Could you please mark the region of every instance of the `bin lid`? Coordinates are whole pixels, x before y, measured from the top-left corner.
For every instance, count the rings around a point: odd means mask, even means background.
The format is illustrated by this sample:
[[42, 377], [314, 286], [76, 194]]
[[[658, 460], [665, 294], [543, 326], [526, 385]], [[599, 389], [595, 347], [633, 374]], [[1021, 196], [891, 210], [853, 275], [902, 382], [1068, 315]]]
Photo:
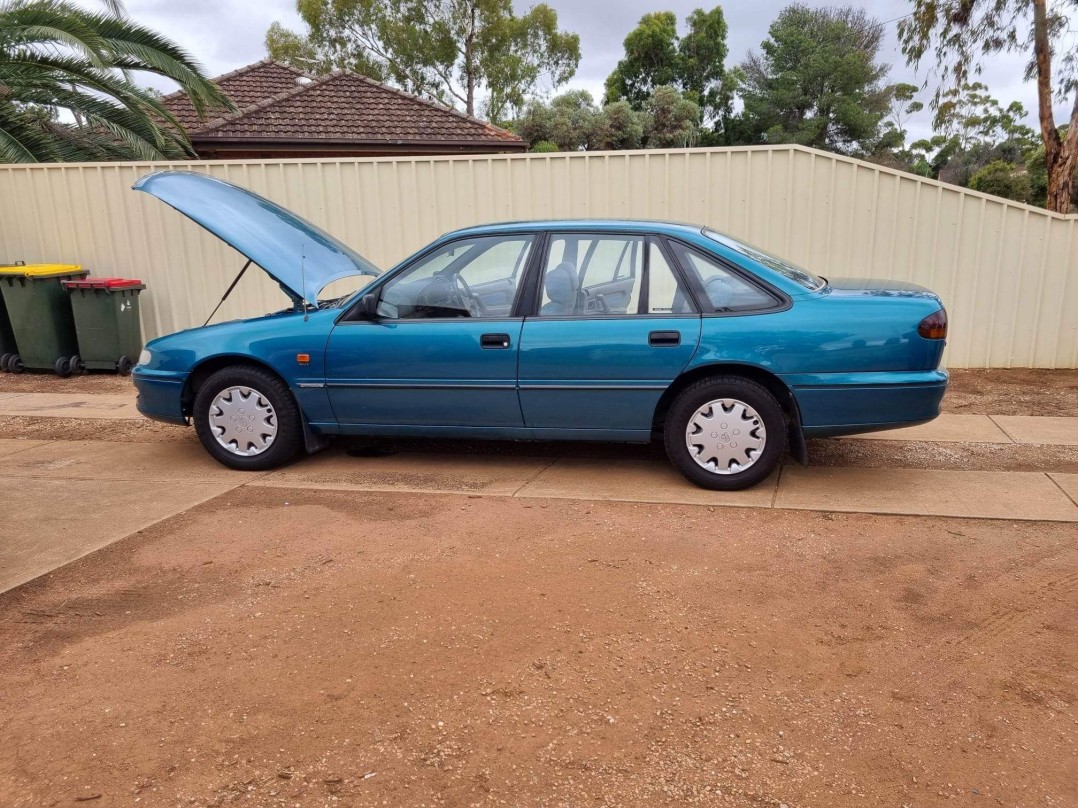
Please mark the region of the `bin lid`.
[[27, 264], [4, 267], [0, 267], [0, 275], [14, 275], [26, 277], [44, 278], [58, 276], [82, 274], [88, 274], [80, 265], [58, 264]]
[[142, 281], [138, 279], [131, 279], [108, 277], [109, 278], [95, 277], [87, 277], [81, 279], [64, 281], [61, 283], [67, 288], [92, 288], [107, 289], [144, 288]]

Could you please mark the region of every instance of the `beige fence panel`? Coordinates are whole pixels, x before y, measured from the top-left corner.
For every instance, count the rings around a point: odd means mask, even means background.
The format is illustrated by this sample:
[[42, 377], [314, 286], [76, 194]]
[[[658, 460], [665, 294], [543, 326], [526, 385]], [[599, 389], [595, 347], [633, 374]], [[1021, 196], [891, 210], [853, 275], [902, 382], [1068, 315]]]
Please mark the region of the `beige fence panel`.
[[[288, 207], [342, 238], [378, 265], [388, 267], [447, 230], [483, 222], [562, 217], [615, 217], [669, 219], [707, 224], [789, 258], [827, 277], [858, 276], [912, 280], [940, 292], [952, 317], [947, 363], [953, 367], [1077, 367], [1078, 355], [1078, 216], [1063, 216], [849, 159], [796, 146], [741, 148], [539, 155], [143, 164], [122, 163], [0, 166], [0, 262], [19, 260], [77, 262], [99, 275], [139, 276], [149, 285], [143, 297], [144, 330], [148, 338], [202, 323], [245, 259], [164, 204], [129, 187], [146, 172], [172, 167], [206, 172], [249, 188]], [[216, 319], [254, 316], [285, 307], [287, 300], [262, 273], [249, 271]]]

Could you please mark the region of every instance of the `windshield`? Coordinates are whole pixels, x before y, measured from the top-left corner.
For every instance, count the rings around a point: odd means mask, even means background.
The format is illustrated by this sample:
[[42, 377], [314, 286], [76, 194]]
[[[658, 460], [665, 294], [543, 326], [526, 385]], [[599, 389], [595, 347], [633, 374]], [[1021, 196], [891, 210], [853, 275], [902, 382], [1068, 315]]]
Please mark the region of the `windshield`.
[[352, 275], [332, 281], [320, 290], [318, 297], [318, 308], [338, 307], [368, 286], [382, 272], [373, 270], [358, 274]]
[[712, 240], [738, 252], [753, 260], [778, 272], [790, 280], [811, 291], [820, 290], [827, 283], [824, 279], [804, 269], [765, 251], [713, 230], [705, 227], [702, 231], [704, 235]]

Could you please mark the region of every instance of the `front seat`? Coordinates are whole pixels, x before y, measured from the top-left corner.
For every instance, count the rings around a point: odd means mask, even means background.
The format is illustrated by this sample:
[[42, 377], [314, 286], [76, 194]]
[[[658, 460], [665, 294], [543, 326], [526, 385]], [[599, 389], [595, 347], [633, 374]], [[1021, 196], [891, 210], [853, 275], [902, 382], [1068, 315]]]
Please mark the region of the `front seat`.
[[541, 307], [541, 314], [549, 316], [568, 315], [574, 314], [579, 294], [579, 284], [575, 265], [568, 261], [564, 261], [546, 273], [545, 281], [545, 292], [550, 301]]

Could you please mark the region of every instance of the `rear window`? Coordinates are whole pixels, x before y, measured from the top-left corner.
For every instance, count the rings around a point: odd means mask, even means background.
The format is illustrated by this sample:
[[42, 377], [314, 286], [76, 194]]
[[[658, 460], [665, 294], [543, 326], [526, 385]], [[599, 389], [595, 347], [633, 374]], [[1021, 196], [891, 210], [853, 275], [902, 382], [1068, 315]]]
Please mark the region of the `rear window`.
[[763, 265], [778, 272], [790, 280], [811, 291], [820, 290], [827, 283], [824, 279], [808, 271], [770, 253], [708, 228], [702, 230], [703, 235], [720, 244], [734, 250]]

